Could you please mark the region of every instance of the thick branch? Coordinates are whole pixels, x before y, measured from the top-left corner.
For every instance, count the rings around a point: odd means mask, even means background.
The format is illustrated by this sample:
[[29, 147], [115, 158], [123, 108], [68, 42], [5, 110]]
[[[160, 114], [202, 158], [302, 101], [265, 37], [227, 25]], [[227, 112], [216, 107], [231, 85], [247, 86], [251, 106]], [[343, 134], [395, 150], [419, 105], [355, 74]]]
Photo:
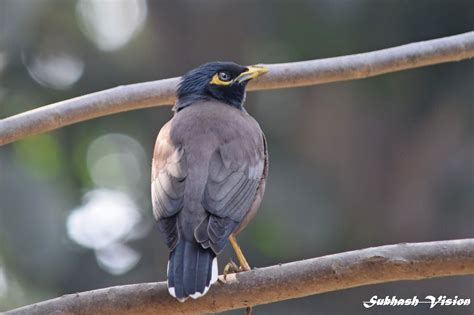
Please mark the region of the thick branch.
[[[474, 57], [474, 32], [405, 45], [367, 53], [309, 61], [268, 65], [269, 73], [249, 85], [249, 90], [271, 89], [312, 85], [337, 81], [365, 78], [396, 71], [447, 62], [457, 61]], [[45, 132], [78, 122], [124, 111], [173, 103], [175, 98], [175, 91], [179, 78], [168, 79], [122, 86], [86, 95], [45, 106], [4, 119], [0, 121], [0, 146], [35, 134]]]
[[168, 314], [189, 314], [210, 313], [256, 305], [371, 284], [402, 280], [416, 280], [437, 277], [474, 274], [474, 239], [466, 239], [421, 243], [405, 243], [358, 250], [258, 269], [243, 273], [228, 276], [226, 283], [218, 283], [212, 287], [206, 296], [197, 300], [189, 300], [183, 303], [179, 303], [169, 295], [164, 282], [139, 284], [120, 286], [73, 294], [6, 312], [5, 315], [32, 314]]

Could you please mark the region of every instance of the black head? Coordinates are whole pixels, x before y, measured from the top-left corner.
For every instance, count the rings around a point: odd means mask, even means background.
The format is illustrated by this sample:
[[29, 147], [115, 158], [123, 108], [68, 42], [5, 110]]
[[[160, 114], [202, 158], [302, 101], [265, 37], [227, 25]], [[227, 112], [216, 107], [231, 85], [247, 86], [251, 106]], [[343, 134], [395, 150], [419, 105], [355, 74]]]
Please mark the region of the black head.
[[198, 101], [209, 100], [217, 100], [235, 107], [241, 109], [245, 98], [245, 91], [247, 83], [252, 79], [257, 77], [267, 72], [266, 68], [258, 66], [251, 66], [245, 67], [232, 62], [211, 62], [202, 65], [190, 71], [183, 76], [179, 85], [177, 93], [177, 101], [174, 110], [178, 111]]

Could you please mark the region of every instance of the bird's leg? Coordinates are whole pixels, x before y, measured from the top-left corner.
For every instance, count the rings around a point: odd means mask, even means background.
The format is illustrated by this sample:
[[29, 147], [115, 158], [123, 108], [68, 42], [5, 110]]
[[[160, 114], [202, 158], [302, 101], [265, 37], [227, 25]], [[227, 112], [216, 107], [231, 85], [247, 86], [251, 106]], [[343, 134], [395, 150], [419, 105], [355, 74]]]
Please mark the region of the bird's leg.
[[[237, 242], [236, 238], [234, 234], [229, 235], [229, 240], [239, 261], [240, 266], [239, 271], [250, 271], [251, 269], [240, 247]], [[251, 306], [247, 307], [246, 308], [245, 314], [248, 315], [252, 315], [253, 308]], [[228, 269], [236, 268], [235, 264], [232, 260], [226, 267], [231, 267]]]
[[239, 261], [241, 271], [250, 271], [251, 269], [239, 245], [238, 244], [236, 239], [234, 235], [232, 233], [229, 237], [230, 242], [234, 250]]

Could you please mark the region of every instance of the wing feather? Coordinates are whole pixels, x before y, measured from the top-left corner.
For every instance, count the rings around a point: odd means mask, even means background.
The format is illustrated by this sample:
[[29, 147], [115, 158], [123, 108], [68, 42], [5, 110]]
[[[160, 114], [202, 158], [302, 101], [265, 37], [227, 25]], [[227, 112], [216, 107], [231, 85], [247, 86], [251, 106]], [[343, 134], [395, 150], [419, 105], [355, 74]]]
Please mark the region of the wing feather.
[[[207, 211], [219, 217], [228, 217], [236, 221], [241, 221], [249, 209], [254, 199], [261, 178], [263, 174], [264, 162], [264, 155], [254, 153], [245, 155], [238, 151], [243, 147], [239, 141], [229, 143], [223, 148], [219, 148], [211, 157], [209, 168], [209, 177], [204, 194], [202, 204]], [[254, 148], [257, 153], [259, 148]], [[237, 152], [232, 155], [232, 151]]]
[[247, 139], [240, 139], [240, 141], [229, 142], [222, 145], [212, 154], [209, 164], [208, 178], [204, 192], [202, 202], [203, 207], [210, 215], [196, 229], [194, 234], [197, 240], [206, 247], [211, 247], [216, 253], [220, 253], [224, 248], [228, 238], [249, 211], [255, 198], [264, 171], [265, 159], [265, 150], [263, 142], [263, 135], [261, 135], [260, 142], [244, 141]]
[[157, 219], [174, 215], [182, 209], [184, 200], [185, 181], [187, 174], [186, 170], [187, 168], [185, 155], [183, 148], [176, 148], [172, 151], [168, 149], [163, 151], [171, 151], [169, 158], [163, 154], [159, 158], [164, 159], [164, 163], [157, 163], [155, 175], [152, 182], [152, 198], [154, 214]]
[[162, 128], [156, 142], [153, 160], [151, 189], [153, 209], [153, 213], [158, 223], [158, 227], [165, 240], [168, 247], [171, 250], [175, 248], [181, 236], [177, 218], [177, 214], [183, 209], [184, 203], [184, 195], [187, 173], [187, 168], [186, 155], [183, 148], [174, 144], [169, 137], [170, 122]]

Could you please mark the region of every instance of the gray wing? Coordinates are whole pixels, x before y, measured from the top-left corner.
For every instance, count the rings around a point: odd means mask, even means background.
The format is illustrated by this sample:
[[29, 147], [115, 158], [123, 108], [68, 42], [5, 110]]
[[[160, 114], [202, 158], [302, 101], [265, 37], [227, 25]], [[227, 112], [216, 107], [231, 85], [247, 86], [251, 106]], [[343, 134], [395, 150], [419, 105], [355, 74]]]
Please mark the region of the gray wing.
[[263, 139], [263, 135], [259, 134], [259, 140], [249, 139], [234, 141], [222, 145], [212, 154], [209, 165], [209, 174], [202, 201], [202, 205], [210, 215], [198, 227], [195, 232], [196, 239], [205, 247], [210, 247], [217, 253], [221, 252], [225, 246], [228, 238], [248, 212], [255, 198], [260, 181], [263, 175], [265, 161]]
[[171, 154], [167, 156], [162, 155], [158, 158], [164, 159], [163, 163], [157, 163], [155, 176], [153, 177], [152, 186], [152, 196], [154, 215], [157, 220], [175, 215], [178, 212], [183, 208], [184, 192], [186, 175], [186, 161], [183, 148], [175, 148]]
[[259, 183], [263, 173], [264, 163], [263, 157], [259, 157], [257, 152], [251, 155], [244, 156], [236, 143], [230, 143], [220, 147], [218, 151], [214, 153], [210, 161], [209, 170], [209, 176], [202, 203], [205, 209], [209, 212], [220, 217], [227, 217], [233, 220], [240, 222], [247, 212], [253, 202], [257, 189]]
[[154, 216], [170, 250], [175, 247], [180, 237], [177, 222], [177, 213], [182, 210], [184, 202], [184, 195], [187, 173], [187, 166], [185, 153], [182, 147], [174, 145], [169, 137], [169, 125], [167, 124], [162, 128], [156, 142], [153, 160], [152, 171], [152, 179], [151, 190]]

